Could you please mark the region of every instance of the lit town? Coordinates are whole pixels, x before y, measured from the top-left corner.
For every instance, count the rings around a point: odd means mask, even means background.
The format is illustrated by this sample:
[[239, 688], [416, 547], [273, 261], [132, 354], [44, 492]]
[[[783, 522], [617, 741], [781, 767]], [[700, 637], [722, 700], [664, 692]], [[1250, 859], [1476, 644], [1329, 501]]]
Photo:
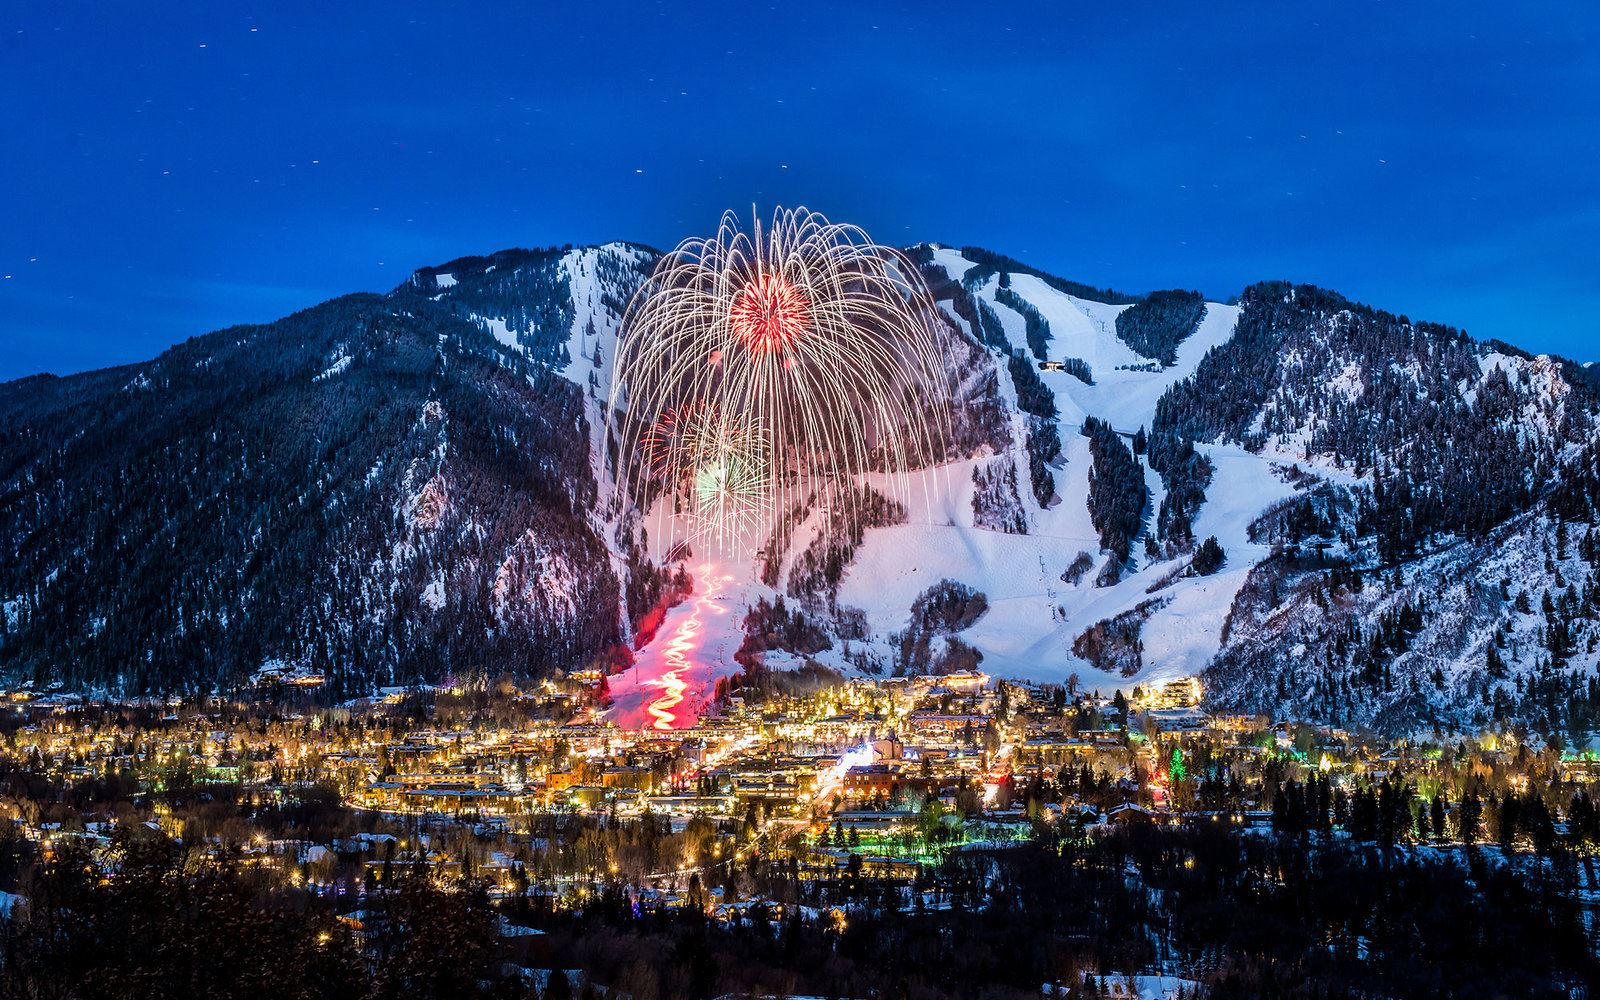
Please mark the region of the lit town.
[[[1509, 730], [1473, 738], [1388, 742], [1364, 733], [1199, 709], [1200, 681], [1187, 677], [1105, 698], [967, 673], [850, 682], [821, 669], [723, 693], [709, 713], [684, 725], [622, 729], [605, 721], [593, 672], [523, 686], [508, 677], [461, 686], [398, 689], [340, 704], [318, 703], [319, 676], [265, 677], [241, 697], [110, 702], [13, 689], [4, 718], [4, 835], [0, 877], [17, 886], [32, 868], [69, 863], [104, 881], [125, 864], [224, 865], [295, 894], [302, 918], [376, 962], [409, 893], [472, 894], [477, 908], [450, 914], [491, 964], [551, 996], [553, 974], [576, 996], [670, 995], [695, 983], [668, 984], [644, 959], [599, 949], [587, 930], [600, 923], [616, 935], [669, 920], [704, 922], [721, 934], [810, 935], [837, 943], [857, 922], [871, 927], [888, 913], [984, 910], [1014, 855], [1093, 865], [1108, 850], [1154, 891], [1180, 895], [1253, 859], [1214, 857], [1220, 846], [1254, 838], [1264, 847], [1286, 837], [1307, 851], [1338, 844], [1457, 859], [1474, 870], [1539, 872], [1552, 901], [1569, 908], [1577, 947], [1595, 922], [1600, 815], [1593, 803], [1600, 756], [1531, 745]], [[1189, 944], [1121, 941], [1109, 966], [1065, 945], [1044, 995], [1190, 996], [1207, 931]], [[1359, 950], [1367, 933], [1358, 912], [1327, 928], [1329, 951]], [[747, 988], [766, 996], [799, 988], [810, 977], [751, 972]], [[1066, 924], [1086, 941], [1100, 923], [1085, 913]], [[846, 981], [808, 987], [835, 996]], [[8, 892], [7, 908], [30, 903]]]

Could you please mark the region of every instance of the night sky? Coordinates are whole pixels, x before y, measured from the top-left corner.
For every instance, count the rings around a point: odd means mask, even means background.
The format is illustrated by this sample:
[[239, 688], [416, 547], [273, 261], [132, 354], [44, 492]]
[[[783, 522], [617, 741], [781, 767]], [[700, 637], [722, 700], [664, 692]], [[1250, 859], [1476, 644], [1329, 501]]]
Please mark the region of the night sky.
[[417, 266], [505, 247], [631, 239], [664, 247], [713, 227], [722, 208], [803, 204], [866, 228], [879, 242], [979, 243], [1070, 278], [1131, 291], [1190, 286], [1222, 299], [1263, 277], [1313, 281], [1383, 307], [1584, 360], [1600, 358], [1600, 4], [1327, 2], [840, 4], [559, 3], [511, 11], [512, 4], [146, 4], [5, 4], [0, 20], [0, 379], [141, 361], [180, 339], [235, 322], [265, 321], [346, 291], [390, 289]]

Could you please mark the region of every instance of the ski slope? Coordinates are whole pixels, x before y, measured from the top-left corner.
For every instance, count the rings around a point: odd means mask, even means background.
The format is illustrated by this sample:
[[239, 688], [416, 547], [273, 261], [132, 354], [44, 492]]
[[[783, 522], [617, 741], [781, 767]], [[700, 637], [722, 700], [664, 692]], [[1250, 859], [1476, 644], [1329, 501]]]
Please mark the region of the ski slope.
[[[999, 676], [1059, 683], [1075, 676], [1081, 687], [1105, 691], [1197, 673], [1216, 655], [1230, 607], [1250, 570], [1269, 551], [1247, 539], [1248, 525], [1265, 509], [1294, 492], [1271, 458], [1224, 446], [1199, 445], [1216, 467], [1194, 528], [1197, 539], [1215, 534], [1228, 556], [1224, 569], [1209, 577], [1180, 576], [1188, 557], [1150, 562], [1136, 540], [1133, 570], [1112, 586], [1095, 586], [1106, 560], [1087, 507], [1091, 453], [1079, 430], [1085, 416], [1098, 416], [1126, 435], [1152, 424], [1157, 402], [1167, 389], [1192, 373], [1209, 350], [1231, 338], [1240, 312], [1233, 306], [1210, 302], [1197, 329], [1178, 347], [1176, 364], [1164, 368], [1131, 349], [1115, 335], [1116, 316], [1125, 308], [1064, 294], [1033, 275], [1012, 273], [1008, 287], [1041, 313], [1050, 327], [1049, 358], [1081, 358], [1093, 370], [1093, 386], [1065, 372], [1039, 372], [1057, 403], [1063, 452], [1053, 467], [1057, 496], [1042, 508], [1027, 485], [1026, 416], [1017, 408], [1016, 391], [1004, 360], [994, 356], [1001, 400], [1010, 411], [1010, 444], [1001, 452], [923, 471], [909, 494], [906, 524], [868, 530], [837, 592], [838, 607], [863, 611], [870, 635], [851, 646], [874, 651], [888, 663], [890, 634], [906, 627], [910, 607], [919, 594], [945, 579], [960, 581], [985, 593], [991, 610], [959, 637], [983, 654], [982, 669]], [[716, 614], [691, 601], [674, 609], [633, 669], [611, 679], [613, 720], [626, 725], [654, 725], [650, 707], [673, 680], [683, 680], [683, 712], [705, 703], [719, 678], [733, 674], [744, 610], [760, 597], [775, 599], [783, 592], [760, 583], [757, 564], [746, 554], [709, 551], [692, 558], [712, 561], [727, 578], [715, 596]], [[611, 245], [572, 252], [564, 262], [575, 307], [565, 375], [585, 390], [597, 477], [615, 342], [621, 318], [605, 304], [600, 254], [636, 255], [633, 247]], [[1141, 635], [1144, 662], [1131, 677], [1098, 670], [1072, 652], [1073, 640], [1093, 625], [1155, 600]], [[973, 467], [998, 457], [1015, 462], [1028, 534], [1007, 534], [973, 525]], [[968, 290], [995, 312], [1013, 349], [1027, 350], [1024, 317], [995, 297], [1000, 277], [992, 275]], [[695, 615], [693, 669], [675, 671], [667, 647]], [[798, 525], [782, 563], [783, 578], [819, 528], [815, 512]], [[657, 508], [643, 518], [657, 559], [666, 558], [659, 541], [671, 536], [671, 515]], [[957, 280], [975, 264], [955, 251], [938, 247], [933, 259]], [[1163, 493], [1160, 478], [1146, 467], [1150, 524]], [[1064, 570], [1085, 552], [1095, 564], [1073, 584], [1063, 579]], [[817, 658], [849, 669], [838, 648]]]

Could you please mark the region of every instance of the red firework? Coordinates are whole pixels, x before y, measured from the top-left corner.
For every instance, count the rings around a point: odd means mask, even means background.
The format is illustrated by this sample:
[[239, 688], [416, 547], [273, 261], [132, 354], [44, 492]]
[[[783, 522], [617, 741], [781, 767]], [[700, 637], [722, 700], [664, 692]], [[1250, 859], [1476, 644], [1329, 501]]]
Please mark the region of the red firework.
[[730, 318], [735, 336], [751, 351], [757, 353], [771, 353], [785, 351], [803, 334], [809, 322], [809, 305], [804, 295], [791, 283], [779, 275], [764, 271], [756, 274], [735, 296], [730, 307]]
[[709, 404], [689, 403], [667, 409], [655, 420], [641, 441], [649, 470], [656, 478], [665, 481], [680, 472], [680, 459], [690, 437], [704, 421]]
[[667, 408], [652, 423], [640, 440], [648, 470], [660, 481], [673, 482], [693, 473], [697, 464], [710, 456], [724, 454], [730, 449], [745, 447], [748, 440], [747, 432], [722, 417], [714, 402], [692, 401]]

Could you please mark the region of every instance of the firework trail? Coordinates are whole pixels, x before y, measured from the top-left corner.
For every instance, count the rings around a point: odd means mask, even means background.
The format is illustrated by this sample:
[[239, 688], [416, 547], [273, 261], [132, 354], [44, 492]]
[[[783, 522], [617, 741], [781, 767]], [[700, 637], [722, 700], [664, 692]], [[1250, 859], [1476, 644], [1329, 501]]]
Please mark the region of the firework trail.
[[[894, 250], [876, 245], [857, 227], [832, 223], [816, 212], [778, 209], [766, 228], [756, 218], [747, 232], [733, 213], [725, 214], [714, 237], [687, 240], [661, 259], [628, 308], [613, 368], [609, 438], [616, 446], [609, 469], [624, 500], [646, 510], [657, 497], [668, 496], [668, 513], [688, 513], [668, 526], [669, 541], [682, 533], [729, 548], [745, 547], [781, 512], [814, 494], [847, 508], [858, 503], [861, 491], [844, 487], [869, 474], [890, 499], [903, 501], [911, 491], [911, 471], [943, 456], [948, 438], [949, 392], [939, 340], [944, 325], [916, 268]], [[848, 522], [855, 513], [846, 508], [834, 514]]]

